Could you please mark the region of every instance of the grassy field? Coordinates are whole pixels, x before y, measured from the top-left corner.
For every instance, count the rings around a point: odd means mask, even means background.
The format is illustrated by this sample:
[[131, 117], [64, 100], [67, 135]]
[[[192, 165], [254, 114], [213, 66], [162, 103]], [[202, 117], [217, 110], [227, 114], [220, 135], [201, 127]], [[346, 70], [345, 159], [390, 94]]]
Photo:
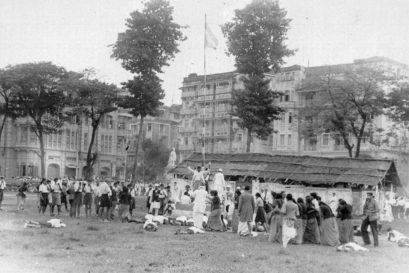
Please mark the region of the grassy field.
[[[173, 235], [179, 227], [173, 226], [161, 226], [157, 232], [147, 232], [142, 229], [140, 224], [130, 223], [121, 223], [117, 220], [109, 223], [101, 223], [94, 217], [90, 218], [70, 219], [65, 212], [62, 218], [68, 226], [63, 229], [23, 229], [24, 219], [43, 221], [50, 219], [49, 215], [39, 216], [36, 209], [34, 195], [29, 195], [26, 210], [18, 212], [15, 208], [15, 195], [7, 193], [3, 205], [4, 211], [0, 211], [0, 273], [15, 272], [112, 272], [272, 272], [366, 272], [409, 272], [409, 248], [400, 248], [396, 244], [388, 242], [385, 237], [381, 235], [379, 248], [370, 247], [370, 252], [362, 253], [339, 253], [332, 247], [310, 245], [290, 246], [285, 250], [278, 244], [267, 243], [267, 236], [263, 235], [253, 238], [241, 238], [231, 233], [207, 233], [199, 235]], [[407, 234], [409, 233], [408, 222], [394, 222], [389, 225]], [[144, 198], [138, 201], [140, 215], [143, 215]], [[360, 238], [356, 238], [357, 242], [362, 242]]]

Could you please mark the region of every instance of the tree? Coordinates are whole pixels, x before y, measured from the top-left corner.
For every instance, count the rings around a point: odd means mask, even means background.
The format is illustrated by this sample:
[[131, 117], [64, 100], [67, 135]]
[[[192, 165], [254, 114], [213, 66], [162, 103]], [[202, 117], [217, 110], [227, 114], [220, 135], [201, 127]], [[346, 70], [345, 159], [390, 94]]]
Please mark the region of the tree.
[[136, 117], [140, 117], [140, 127], [136, 150], [133, 174], [134, 181], [136, 180], [137, 162], [140, 140], [143, 136], [143, 124], [144, 118], [148, 115], [155, 116], [158, 112], [158, 108], [163, 104], [159, 101], [164, 98], [164, 93], [161, 87], [160, 81], [156, 74], [162, 72], [162, 68], [169, 65], [169, 63], [179, 51], [178, 46], [185, 38], [181, 31], [182, 27], [173, 21], [173, 10], [168, 1], [162, 0], [152, 0], [145, 3], [142, 12], [138, 11], [131, 12], [131, 16], [126, 22], [127, 29], [124, 33], [119, 33], [117, 41], [113, 46], [113, 50], [112, 57], [117, 60], [121, 60], [122, 67], [131, 72], [138, 75], [124, 84], [124, 88], [129, 90], [130, 94], [122, 105], [120, 106], [131, 109], [131, 113]]
[[280, 93], [270, 90], [269, 85], [269, 81], [265, 76], [266, 73], [279, 71], [280, 67], [284, 62], [284, 57], [292, 55], [294, 51], [288, 49], [284, 42], [287, 38], [287, 33], [289, 26], [290, 20], [286, 18], [286, 11], [280, 7], [278, 1], [264, 0], [253, 0], [252, 4], [247, 5], [244, 9], [235, 11], [235, 16], [232, 21], [225, 24], [222, 28], [223, 33], [228, 41], [228, 54], [235, 55], [235, 65], [239, 73], [244, 74], [242, 78], [244, 85], [244, 90], [234, 90], [232, 102], [234, 115], [240, 118], [240, 127], [247, 129], [247, 152], [250, 152], [251, 135], [254, 132], [258, 138], [264, 139], [274, 131], [271, 124], [274, 120], [279, 119], [279, 115], [284, 110], [274, 104], [274, 99], [278, 97]]
[[136, 77], [123, 84], [123, 88], [131, 94], [126, 96], [120, 104], [122, 108], [130, 109], [130, 113], [134, 116], [140, 119], [138, 136], [135, 149], [135, 158], [133, 172], [133, 179], [136, 180], [137, 170], [137, 159], [140, 143], [142, 143], [141, 139], [143, 139], [144, 133], [143, 134], [144, 119], [148, 116], [157, 116], [159, 113], [159, 107], [163, 104], [160, 100], [164, 98], [164, 92], [162, 88], [160, 79], [155, 74], [150, 74], [150, 76], [145, 75]]
[[12, 81], [13, 77], [10, 74], [8, 68], [4, 70], [0, 70], [0, 113], [3, 117], [0, 126], [0, 143], [1, 139], [3, 130], [8, 118], [14, 119], [18, 117], [18, 113], [16, 112], [11, 100], [16, 90], [13, 86]]
[[131, 17], [126, 20], [127, 31], [118, 34], [117, 42], [113, 46], [113, 52], [112, 56], [117, 60], [121, 60], [122, 67], [133, 73], [140, 74], [161, 73], [163, 66], [168, 66], [170, 62], [179, 51], [178, 46], [181, 41], [186, 39], [181, 31], [182, 27], [173, 21], [173, 10], [168, 1], [162, 0], [152, 0], [145, 3], [143, 11], [135, 11], [131, 13]]
[[163, 175], [168, 162], [169, 155], [170, 151], [163, 143], [156, 143], [149, 139], [143, 141], [141, 146], [143, 151], [143, 166], [138, 167], [139, 172], [143, 172], [145, 179], [152, 181], [156, 180], [159, 176]]
[[391, 92], [387, 94], [386, 101], [386, 114], [391, 120], [395, 122], [388, 133], [394, 137], [398, 139], [398, 132], [404, 132], [403, 136], [401, 136], [401, 148], [407, 150], [409, 140], [408, 136], [409, 124], [409, 83], [398, 83], [393, 87]]
[[[386, 78], [381, 71], [367, 67], [356, 67], [349, 70], [339, 71], [336, 73], [330, 72], [308, 75], [300, 90], [309, 93], [309, 102], [300, 114], [303, 116], [303, 121], [302, 135], [309, 136], [320, 134], [325, 132], [330, 133], [335, 132], [341, 136], [350, 157], [359, 157], [362, 141], [366, 138], [371, 138], [373, 134], [378, 130], [372, 122], [375, 117], [382, 114], [385, 105], [384, 92], [382, 88], [382, 84]], [[349, 135], [354, 135], [355, 141], [351, 141]], [[352, 153], [355, 148], [355, 154]]]
[[93, 167], [97, 159], [97, 152], [93, 150], [97, 131], [102, 120], [108, 114], [118, 109], [116, 105], [119, 101], [117, 93], [118, 93], [118, 88], [114, 85], [101, 82], [96, 79], [89, 79], [82, 74], [78, 74], [73, 77], [69, 84], [69, 88], [71, 91], [71, 106], [72, 113], [78, 117], [77, 120], [82, 120], [79, 118], [84, 117], [90, 120], [92, 129], [91, 136], [87, 150], [85, 173], [85, 177], [87, 180], [91, 179], [93, 172]]
[[29, 118], [33, 123], [31, 127], [38, 138], [40, 146], [41, 176], [45, 178], [45, 162], [44, 135], [55, 133], [61, 128], [64, 123], [64, 108], [67, 102], [64, 92], [64, 84], [68, 76], [68, 72], [62, 67], [57, 66], [49, 62], [42, 62], [38, 63], [29, 63], [12, 66], [7, 69], [10, 76], [12, 87], [15, 91], [10, 101], [15, 108], [16, 113], [20, 116]]
[[274, 100], [277, 96], [277, 93], [269, 89], [269, 81], [257, 76], [255, 76], [250, 79], [243, 78], [245, 90], [233, 92], [232, 101], [234, 108], [232, 112], [234, 116], [238, 116], [240, 119], [238, 123], [239, 127], [247, 129], [247, 140], [246, 151], [250, 153], [251, 137], [253, 131], [258, 137], [265, 140], [272, 132], [271, 123], [275, 120], [280, 118], [280, 114], [284, 111], [283, 109], [274, 105]]

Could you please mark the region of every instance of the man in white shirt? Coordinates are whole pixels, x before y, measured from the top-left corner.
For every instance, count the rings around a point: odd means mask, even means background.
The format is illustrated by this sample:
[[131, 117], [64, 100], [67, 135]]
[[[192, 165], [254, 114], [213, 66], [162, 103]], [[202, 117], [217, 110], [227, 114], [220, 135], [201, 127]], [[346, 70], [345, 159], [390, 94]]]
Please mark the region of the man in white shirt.
[[105, 222], [109, 222], [108, 218], [109, 216], [109, 209], [111, 205], [110, 198], [111, 194], [111, 189], [108, 184], [104, 181], [102, 182], [101, 182], [99, 187], [100, 205], [100, 215], [101, 219], [103, 218], [104, 208], [106, 209], [105, 219], [102, 220]]
[[2, 207], [1, 207], [4, 196], [4, 191], [6, 186], [6, 182], [4, 178], [5, 177], [0, 177], [0, 210], [2, 210]]
[[193, 169], [189, 167], [188, 166], [188, 170], [192, 172], [193, 173], [192, 180], [192, 190], [194, 191], [198, 189], [200, 185], [205, 185], [204, 173], [201, 171], [201, 167], [199, 166], [195, 169]]
[[59, 216], [61, 212], [61, 197], [62, 185], [62, 181], [56, 178], [55, 179], [51, 181], [51, 191], [52, 191], [51, 195], [52, 199], [51, 206], [51, 216], [54, 216], [54, 209], [56, 205], [57, 207], [57, 212]]
[[49, 194], [51, 190], [51, 186], [48, 183], [49, 180], [43, 179], [39, 187], [40, 201], [40, 208], [39, 213], [40, 211], [43, 215], [49, 203]]
[[225, 200], [225, 194], [226, 184], [222, 170], [223, 169], [218, 169], [218, 171], [215, 175], [214, 178], [214, 182], [213, 189], [217, 191], [220, 198], [222, 202]]
[[79, 218], [80, 216], [80, 211], [82, 203], [83, 191], [85, 184], [85, 182], [80, 180], [77, 180], [74, 185], [74, 195], [73, 206], [73, 210], [71, 214], [71, 217], [74, 217]]
[[202, 229], [203, 227], [203, 217], [206, 211], [206, 203], [208, 196], [208, 194], [205, 189], [205, 185], [201, 186], [191, 194], [191, 197], [194, 198], [193, 215], [193, 219], [196, 227]]

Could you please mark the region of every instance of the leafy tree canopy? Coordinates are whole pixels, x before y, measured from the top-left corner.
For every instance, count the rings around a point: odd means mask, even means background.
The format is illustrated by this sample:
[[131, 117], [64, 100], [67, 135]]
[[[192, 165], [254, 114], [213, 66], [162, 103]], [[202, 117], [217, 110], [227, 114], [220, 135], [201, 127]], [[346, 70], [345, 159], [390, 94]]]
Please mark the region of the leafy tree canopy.
[[283, 58], [294, 54], [293, 50], [288, 49], [284, 43], [287, 38], [287, 32], [289, 28], [290, 19], [286, 18], [287, 13], [284, 9], [280, 8], [278, 1], [264, 0], [252, 0], [254, 1], [243, 9], [235, 11], [235, 16], [232, 21], [225, 24], [222, 28], [223, 33], [228, 41], [228, 52], [235, 56], [236, 67], [239, 73], [250, 75], [254, 74], [259, 75], [271, 71], [277, 72], [282, 64], [284, 63]]
[[123, 68], [133, 73], [150, 73], [154, 71], [158, 73], [162, 73], [162, 67], [169, 65], [169, 61], [173, 59], [175, 54], [179, 52], [178, 46], [181, 41], [186, 40], [182, 32], [182, 27], [173, 21], [173, 10], [168, 1], [162, 0], [152, 0], [145, 3], [142, 12], [138, 11], [131, 12], [131, 17], [126, 21], [127, 31], [118, 34], [117, 42], [113, 46], [113, 52], [112, 56], [117, 60], [121, 60]]

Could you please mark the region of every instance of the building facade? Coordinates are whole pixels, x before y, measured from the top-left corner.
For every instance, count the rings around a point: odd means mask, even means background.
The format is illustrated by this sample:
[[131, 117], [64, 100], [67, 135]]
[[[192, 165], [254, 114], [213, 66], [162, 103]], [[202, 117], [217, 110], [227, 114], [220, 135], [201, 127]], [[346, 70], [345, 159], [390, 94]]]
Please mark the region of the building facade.
[[[274, 133], [265, 141], [253, 137], [251, 148], [251, 152], [290, 154], [305, 154], [333, 156], [339, 155], [343, 156], [347, 155], [342, 139], [333, 132], [325, 133], [309, 137], [302, 136], [301, 128], [303, 120], [300, 113], [313, 98], [309, 92], [300, 91], [304, 80], [314, 74], [340, 71], [361, 66], [381, 68], [385, 73], [398, 79], [407, 79], [409, 75], [408, 66], [390, 59], [382, 57], [374, 57], [356, 60], [348, 64], [330, 65], [311, 67], [304, 67], [297, 65], [282, 68], [278, 73], [265, 74], [270, 80], [271, 89], [282, 93], [281, 97], [276, 100], [277, 105], [285, 109], [280, 119], [273, 122]], [[180, 151], [184, 157], [194, 152], [201, 152], [204, 132], [205, 138], [205, 151], [211, 153], [241, 153], [246, 151], [246, 130], [241, 129], [237, 124], [238, 119], [231, 115], [231, 99], [233, 90], [241, 90], [243, 86], [238, 73], [234, 72], [206, 75], [206, 88], [204, 88], [204, 75], [191, 74], [184, 78], [182, 88], [182, 101], [180, 135]], [[385, 115], [374, 118], [374, 126], [384, 129], [385, 135], [392, 123]], [[373, 145], [365, 141], [361, 147], [361, 151], [375, 149]], [[389, 143], [395, 143], [400, 140], [394, 140]]]
[[[127, 156], [128, 150], [131, 156], [134, 148], [128, 149], [130, 142], [137, 137], [137, 133], [132, 126], [138, 122], [128, 111], [121, 109], [104, 116], [96, 133], [93, 151], [98, 154], [94, 167], [94, 174], [101, 177], [124, 178], [125, 164], [127, 160], [127, 167], [132, 166], [132, 155], [128, 161]], [[66, 123], [57, 134], [44, 135], [46, 177], [82, 177], [88, 148], [91, 139], [92, 129], [90, 120], [83, 117], [80, 122]], [[7, 120], [0, 144], [0, 174], [6, 177], [27, 176], [40, 177], [40, 163], [38, 138], [32, 130], [30, 120], [23, 118], [15, 121]], [[180, 106], [175, 105], [161, 109], [161, 115], [157, 117], [148, 117], [145, 123], [147, 130], [147, 137], [155, 141], [162, 141], [168, 149], [177, 145], [180, 114]], [[151, 133], [148, 129], [152, 128]]]

